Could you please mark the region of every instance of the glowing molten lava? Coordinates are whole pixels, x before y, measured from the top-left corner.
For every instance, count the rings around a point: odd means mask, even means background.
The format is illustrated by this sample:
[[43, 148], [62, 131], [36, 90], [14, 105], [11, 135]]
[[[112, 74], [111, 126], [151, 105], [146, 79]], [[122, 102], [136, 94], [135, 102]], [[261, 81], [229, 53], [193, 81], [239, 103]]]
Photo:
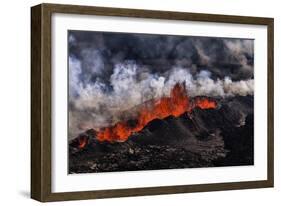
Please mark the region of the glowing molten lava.
[[132, 133], [137, 132], [143, 129], [148, 123], [154, 119], [163, 119], [171, 115], [177, 117], [186, 112], [190, 112], [196, 107], [203, 109], [211, 109], [216, 108], [217, 104], [215, 101], [205, 97], [190, 99], [187, 95], [186, 87], [182, 84], [176, 84], [172, 90], [169, 97], [163, 97], [159, 100], [150, 102], [150, 104], [145, 104], [141, 107], [136, 119], [134, 125], [129, 124], [125, 121], [123, 122], [119, 122], [113, 126], [101, 129], [97, 134], [98, 140], [103, 141], [123, 141], [127, 140]]
[[217, 107], [217, 103], [213, 100], [207, 99], [209, 98], [203, 97], [205, 98], [196, 98], [194, 101], [193, 106], [194, 104], [193, 108], [196, 107], [203, 109], [212, 109]]
[[88, 138], [84, 136], [83, 136], [79, 138], [78, 141], [78, 148], [81, 149], [85, 147], [88, 142]]

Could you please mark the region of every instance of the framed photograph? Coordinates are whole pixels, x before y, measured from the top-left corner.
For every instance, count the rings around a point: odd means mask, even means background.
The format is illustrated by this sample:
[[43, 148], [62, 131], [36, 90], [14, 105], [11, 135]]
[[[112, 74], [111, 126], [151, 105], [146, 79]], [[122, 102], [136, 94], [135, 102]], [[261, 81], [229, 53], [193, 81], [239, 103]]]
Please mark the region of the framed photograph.
[[268, 18], [161, 11], [50, 4], [41, 4], [31, 8], [31, 111], [31, 197], [42, 202], [130, 196], [150, 195], [273, 187], [274, 172], [273, 163], [274, 146], [273, 139], [273, 18]]

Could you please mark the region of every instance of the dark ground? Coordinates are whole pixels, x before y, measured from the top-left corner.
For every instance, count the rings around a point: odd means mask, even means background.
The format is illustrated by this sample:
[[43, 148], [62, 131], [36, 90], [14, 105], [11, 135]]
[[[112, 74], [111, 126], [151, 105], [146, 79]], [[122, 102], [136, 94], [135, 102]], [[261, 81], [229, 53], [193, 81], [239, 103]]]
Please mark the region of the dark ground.
[[[237, 97], [218, 100], [219, 106], [215, 109], [208, 109], [204, 110], [196, 108], [190, 113], [185, 113], [178, 117], [170, 116], [162, 120], [156, 119], [147, 124], [145, 128], [141, 131], [132, 135], [126, 142], [100, 142], [95, 139], [95, 130], [89, 130], [69, 142], [69, 173], [83, 173], [102, 172], [125, 171], [146, 170], [207, 167], [253, 165], [254, 163], [254, 154], [253, 147], [254, 143], [253, 130], [254, 121], [253, 110], [254, 101], [253, 96]], [[78, 148], [79, 138], [86, 138], [87, 145], [82, 149]]]

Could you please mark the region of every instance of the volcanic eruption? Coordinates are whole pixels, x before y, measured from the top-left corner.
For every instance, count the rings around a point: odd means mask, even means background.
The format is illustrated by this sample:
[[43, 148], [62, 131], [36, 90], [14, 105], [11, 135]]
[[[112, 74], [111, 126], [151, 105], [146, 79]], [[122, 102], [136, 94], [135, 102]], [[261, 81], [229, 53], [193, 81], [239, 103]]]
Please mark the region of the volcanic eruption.
[[184, 84], [177, 83], [170, 92], [170, 96], [161, 98], [157, 100], [152, 100], [142, 105], [138, 113], [137, 117], [134, 121], [133, 120], [134, 124], [129, 124], [128, 121], [119, 122], [114, 125], [110, 127], [102, 128], [97, 134], [98, 140], [103, 141], [126, 141], [132, 133], [137, 132], [141, 130], [151, 121], [155, 119], [163, 119], [171, 115], [175, 117], [179, 116], [185, 112], [189, 112], [196, 107], [203, 109], [211, 109], [216, 108], [217, 104], [216, 101], [206, 97], [200, 97], [192, 99], [188, 97], [186, 88]]
[[79, 173], [131, 171], [144, 170], [190, 168], [253, 165], [254, 159], [254, 51], [254, 40], [246, 39], [147, 34], [83, 31], [68, 31], [68, 38], [68, 66], [69, 70], [68, 117], [68, 170], [70, 174]]

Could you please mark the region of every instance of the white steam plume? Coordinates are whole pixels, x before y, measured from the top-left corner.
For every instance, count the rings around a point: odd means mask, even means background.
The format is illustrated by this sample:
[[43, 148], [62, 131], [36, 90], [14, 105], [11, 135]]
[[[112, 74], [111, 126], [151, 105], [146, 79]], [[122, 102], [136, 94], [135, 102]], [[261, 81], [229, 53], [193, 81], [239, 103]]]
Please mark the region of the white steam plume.
[[115, 65], [114, 71], [109, 79], [111, 89], [107, 89], [109, 85], [98, 79], [93, 82], [80, 82], [79, 77], [81, 74], [81, 64], [78, 59], [69, 58], [69, 66], [70, 70], [69, 83], [70, 89], [69, 97], [70, 101], [69, 118], [69, 128], [70, 138], [73, 138], [87, 129], [93, 128], [97, 129], [111, 125], [123, 119], [125, 110], [127, 114], [129, 110], [151, 99], [156, 99], [164, 96], [168, 96], [171, 90], [176, 83], [185, 83], [189, 96], [194, 96], [203, 95], [213, 97], [225, 97], [237, 95], [252, 95], [254, 91], [254, 79], [237, 81], [233, 82], [229, 77], [213, 80], [209, 71], [203, 70], [193, 77], [187, 68], [174, 67], [164, 75], [150, 74], [147, 69], [137, 65], [132, 62], [127, 62]]

